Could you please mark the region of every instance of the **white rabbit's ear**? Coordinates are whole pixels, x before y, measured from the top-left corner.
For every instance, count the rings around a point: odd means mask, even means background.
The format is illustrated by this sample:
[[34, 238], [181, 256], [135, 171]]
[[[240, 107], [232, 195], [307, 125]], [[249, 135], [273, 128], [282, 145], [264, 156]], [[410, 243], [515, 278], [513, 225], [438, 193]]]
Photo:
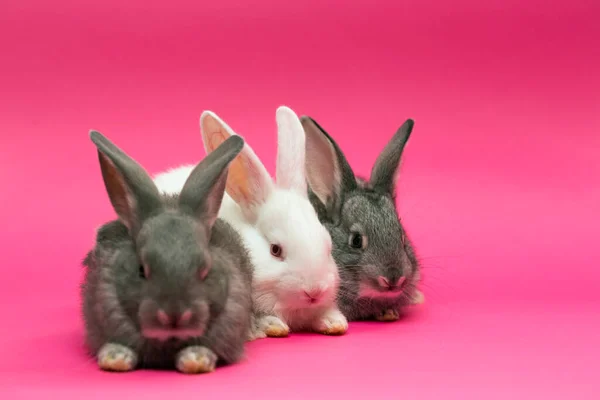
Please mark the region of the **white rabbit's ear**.
[[[226, 192], [242, 209], [247, 218], [253, 219], [256, 217], [258, 208], [266, 202], [274, 187], [273, 181], [266, 169], [247, 142], [246, 142], [241, 152], [230, 164], [226, 187]], [[205, 148], [207, 154], [211, 153], [228, 138], [237, 134], [213, 112], [204, 111], [200, 119], [201, 132]]]
[[281, 105], [276, 112], [276, 119], [278, 130], [278, 149], [276, 171], [277, 185], [282, 188], [295, 190], [303, 196], [307, 196], [307, 187], [305, 169], [305, 133], [301, 123], [297, 115], [289, 108]]

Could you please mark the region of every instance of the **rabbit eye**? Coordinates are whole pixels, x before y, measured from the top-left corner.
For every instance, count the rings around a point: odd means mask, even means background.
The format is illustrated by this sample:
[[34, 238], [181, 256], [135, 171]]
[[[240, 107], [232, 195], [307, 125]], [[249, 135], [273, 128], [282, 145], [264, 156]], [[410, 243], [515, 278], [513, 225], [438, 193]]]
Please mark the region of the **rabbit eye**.
[[353, 248], [358, 249], [362, 249], [366, 248], [367, 244], [367, 240], [366, 236], [364, 236], [357, 232], [354, 232], [350, 234], [349, 241], [349, 245]]
[[142, 264], [140, 264], [139, 267], [139, 277], [143, 279], [147, 279], [149, 275], [149, 269], [147, 268]]
[[275, 244], [271, 244], [270, 249], [271, 255], [277, 258], [282, 258], [282, 249], [280, 245]]

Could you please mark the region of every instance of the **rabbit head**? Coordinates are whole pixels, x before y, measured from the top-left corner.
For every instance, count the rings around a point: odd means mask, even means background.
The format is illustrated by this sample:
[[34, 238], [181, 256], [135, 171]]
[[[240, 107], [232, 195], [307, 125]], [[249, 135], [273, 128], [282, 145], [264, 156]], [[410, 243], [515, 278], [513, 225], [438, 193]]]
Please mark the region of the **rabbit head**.
[[213, 267], [213, 258], [222, 256], [210, 247], [211, 236], [224, 193], [228, 165], [243, 148], [243, 139], [235, 136], [225, 141], [193, 169], [178, 196], [162, 196], [147, 172], [135, 161], [100, 133], [92, 131], [90, 137], [96, 146], [105, 187], [113, 207], [120, 220], [128, 229], [134, 251], [129, 254], [118, 254], [114, 257], [128, 258], [112, 260], [120, 266], [110, 269], [119, 300], [132, 321], [136, 321], [142, 335], [150, 339], [185, 338], [202, 336], [209, 322], [222, 307], [227, 295], [227, 275], [220, 266]]
[[392, 302], [402, 299], [409, 300], [414, 295], [419, 277], [419, 265], [410, 239], [400, 221], [395, 204], [396, 182], [402, 153], [415, 124], [409, 118], [397, 131], [376, 160], [368, 180], [357, 178], [341, 150], [329, 134], [310, 117], [304, 115], [301, 120], [306, 133], [306, 145], [307, 151], [306, 168], [310, 197], [320, 219], [330, 232], [333, 242], [333, 255], [339, 267], [342, 282], [339, 294], [339, 302], [343, 312], [353, 319], [357, 299], [379, 300]]
[[[332, 243], [329, 233], [320, 222], [308, 198], [305, 171], [305, 135], [299, 119], [291, 109], [282, 106], [277, 109], [276, 116], [278, 131], [278, 147], [275, 183], [247, 141], [237, 158], [230, 165], [225, 191], [237, 205], [238, 215], [222, 208], [222, 216], [235, 226], [242, 227], [242, 234], [255, 264], [255, 301], [267, 308], [279, 308], [296, 309], [331, 305], [335, 303], [339, 277], [335, 262], [331, 254]], [[201, 130], [206, 152], [210, 153], [228, 138], [237, 136], [230, 127], [213, 113], [206, 111], [201, 118]]]

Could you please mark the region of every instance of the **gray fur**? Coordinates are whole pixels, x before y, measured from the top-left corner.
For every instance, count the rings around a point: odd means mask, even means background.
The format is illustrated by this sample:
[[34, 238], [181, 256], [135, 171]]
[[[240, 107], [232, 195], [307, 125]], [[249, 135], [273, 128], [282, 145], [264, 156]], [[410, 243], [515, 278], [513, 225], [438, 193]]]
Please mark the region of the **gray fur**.
[[[328, 229], [333, 241], [332, 253], [340, 271], [341, 282], [338, 298], [338, 306], [349, 320], [375, 319], [389, 309], [400, 311], [403, 306], [408, 304], [416, 293], [419, 276], [419, 264], [412, 244], [400, 221], [395, 204], [395, 182], [403, 150], [412, 130], [413, 120], [407, 120], [387, 144], [373, 167], [370, 180], [357, 178], [339, 147], [327, 132], [310, 117], [304, 115], [301, 119], [306, 135], [307, 149], [306, 160], [307, 178], [309, 185], [309, 197], [323, 225]], [[359, 291], [361, 284], [375, 290], [381, 291], [377, 281], [378, 276], [383, 276], [393, 282], [404, 276], [407, 283], [402, 293], [396, 298], [359, 297]], [[349, 239], [353, 230], [367, 236], [368, 244], [365, 249], [356, 249], [350, 246]]]
[[[245, 342], [250, 328], [252, 303], [251, 296], [252, 268], [248, 254], [238, 234], [230, 225], [215, 217], [223, 197], [228, 165], [243, 148], [243, 140], [237, 136], [230, 138], [201, 162], [193, 171], [180, 196], [161, 196], [152, 181], [142, 167], [97, 132], [91, 132], [91, 138], [98, 147], [103, 175], [108, 193], [120, 219], [106, 223], [98, 230], [95, 247], [87, 255], [83, 263], [86, 267], [85, 278], [82, 288], [82, 308], [86, 334], [86, 343], [92, 356], [96, 356], [101, 347], [108, 343], [125, 346], [137, 354], [137, 367], [154, 368], [175, 368], [177, 353], [190, 346], [203, 346], [211, 350], [222, 364], [234, 363], [243, 356]], [[186, 309], [192, 309], [192, 316], [185, 328], [205, 332], [201, 336], [186, 338], [173, 338], [163, 341], [144, 336], [143, 328], [161, 328], [155, 312], [160, 308], [175, 317]], [[147, 280], [140, 275], [140, 267], [144, 263], [151, 272]], [[210, 268], [203, 281], [201, 275], [205, 268]]]

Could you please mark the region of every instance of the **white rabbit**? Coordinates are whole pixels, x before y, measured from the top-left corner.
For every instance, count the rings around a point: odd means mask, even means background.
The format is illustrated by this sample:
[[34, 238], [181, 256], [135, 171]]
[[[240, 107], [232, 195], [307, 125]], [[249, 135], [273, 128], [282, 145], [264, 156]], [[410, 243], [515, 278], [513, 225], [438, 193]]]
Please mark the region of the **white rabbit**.
[[[242, 151], [230, 164], [225, 195], [218, 216], [231, 224], [241, 235], [250, 253], [254, 268], [253, 292], [254, 308], [254, 328], [250, 339], [268, 336], [277, 337], [287, 336], [290, 330], [295, 331], [307, 330], [334, 335], [344, 334], [348, 328], [348, 321], [336, 306], [336, 297], [339, 284], [339, 274], [331, 253], [332, 242], [329, 234], [319, 221], [315, 211], [308, 198], [305, 170], [305, 133], [298, 117], [291, 109], [283, 106], [277, 109], [276, 118], [278, 129], [278, 151], [275, 183], [250, 146], [246, 142]], [[200, 119], [201, 130], [206, 153], [210, 153], [229, 137], [237, 134], [214, 113], [205, 110]], [[179, 192], [193, 167], [182, 166], [155, 176], [155, 183], [162, 192], [175, 194]]]

